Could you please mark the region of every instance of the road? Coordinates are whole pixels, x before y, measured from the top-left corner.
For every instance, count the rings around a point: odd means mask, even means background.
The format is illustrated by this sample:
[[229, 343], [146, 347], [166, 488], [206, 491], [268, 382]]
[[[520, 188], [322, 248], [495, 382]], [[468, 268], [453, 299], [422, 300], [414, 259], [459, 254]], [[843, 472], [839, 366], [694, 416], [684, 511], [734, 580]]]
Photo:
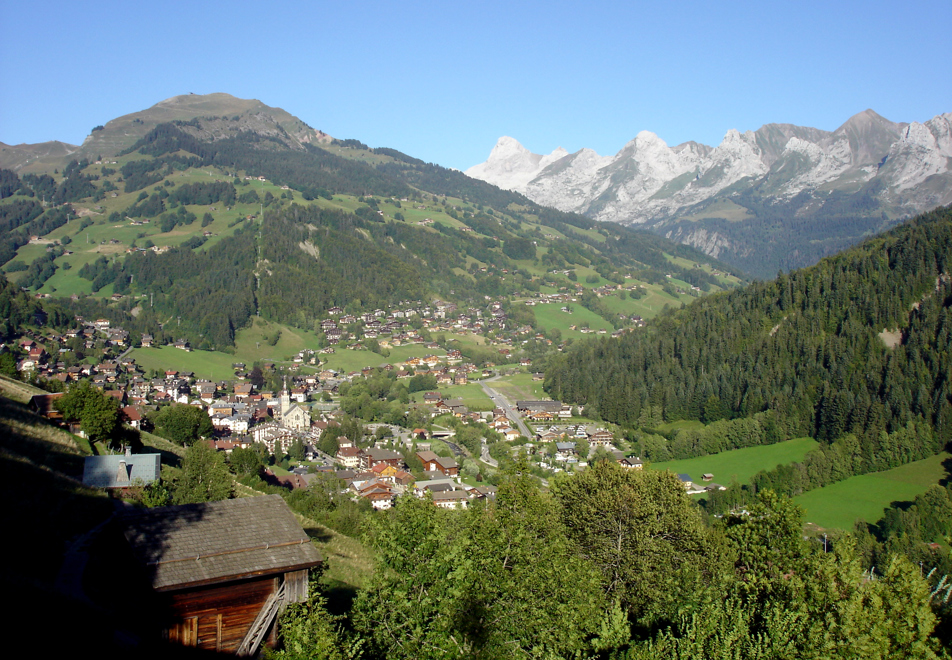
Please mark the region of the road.
[[505, 396], [488, 386], [487, 383], [500, 378], [496, 376], [479, 383], [497, 407], [501, 408], [509, 419], [515, 422], [520, 432], [528, 439], [532, 439], [533, 435], [518, 413]]
[[498, 461], [491, 456], [489, 452], [489, 448], [484, 438], [481, 445], [481, 451], [480, 460], [485, 463], [493, 467], [498, 467]]

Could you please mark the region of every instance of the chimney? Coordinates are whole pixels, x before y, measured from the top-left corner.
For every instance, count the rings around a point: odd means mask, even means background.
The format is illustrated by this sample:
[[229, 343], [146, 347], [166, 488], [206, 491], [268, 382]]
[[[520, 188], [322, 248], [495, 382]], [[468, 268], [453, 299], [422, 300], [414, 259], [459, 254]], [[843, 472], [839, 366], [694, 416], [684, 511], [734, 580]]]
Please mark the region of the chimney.
[[129, 476], [129, 472], [126, 461], [124, 460], [120, 460], [116, 480], [116, 484], [128, 484], [130, 481]]

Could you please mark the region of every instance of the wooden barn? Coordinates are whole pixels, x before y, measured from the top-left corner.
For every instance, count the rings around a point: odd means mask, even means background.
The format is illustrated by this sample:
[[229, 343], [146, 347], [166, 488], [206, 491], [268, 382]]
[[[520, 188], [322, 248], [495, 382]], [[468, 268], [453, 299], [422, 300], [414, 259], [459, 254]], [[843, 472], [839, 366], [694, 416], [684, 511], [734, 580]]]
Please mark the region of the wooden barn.
[[272, 645], [276, 640], [275, 620], [288, 602], [303, 602], [307, 597], [309, 569], [322, 563], [321, 557], [281, 496], [271, 495], [208, 503], [135, 510], [120, 514], [117, 521], [120, 532], [131, 551], [131, 562], [140, 569], [150, 587], [151, 611], [157, 615], [159, 634], [169, 642], [215, 651], [243, 655], [255, 654], [263, 640]]

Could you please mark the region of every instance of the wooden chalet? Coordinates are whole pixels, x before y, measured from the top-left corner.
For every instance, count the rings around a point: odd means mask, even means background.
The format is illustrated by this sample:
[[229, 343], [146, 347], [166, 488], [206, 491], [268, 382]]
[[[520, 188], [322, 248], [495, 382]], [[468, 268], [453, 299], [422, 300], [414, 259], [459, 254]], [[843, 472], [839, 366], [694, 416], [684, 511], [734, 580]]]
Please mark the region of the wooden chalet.
[[425, 471], [438, 471], [446, 476], [457, 476], [459, 471], [458, 465], [454, 459], [440, 456], [431, 451], [418, 451], [416, 455], [423, 464]]
[[49, 420], [54, 421], [63, 421], [63, 416], [55, 407], [54, 403], [56, 399], [64, 395], [64, 393], [55, 393], [53, 394], [45, 394], [33, 395], [30, 400], [29, 405], [30, 409]]
[[281, 496], [270, 495], [208, 503], [135, 510], [122, 513], [117, 518], [118, 530], [131, 551], [131, 560], [150, 587], [150, 609], [156, 612], [156, 631], [170, 643], [240, 655], [255, 655], [262, 641], [272, 645], [277, 640], [275, 620], [288, 602], [304, 602], [308, 594], [308, 571], [321, 563], [322, 558]]

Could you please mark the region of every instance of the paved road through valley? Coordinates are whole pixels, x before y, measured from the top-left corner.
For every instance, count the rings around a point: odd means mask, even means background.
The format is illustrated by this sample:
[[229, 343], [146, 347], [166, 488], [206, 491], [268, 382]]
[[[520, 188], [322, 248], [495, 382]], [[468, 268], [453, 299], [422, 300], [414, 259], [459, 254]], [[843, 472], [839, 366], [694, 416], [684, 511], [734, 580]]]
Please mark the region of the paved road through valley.
[[487, 383], [497, 380], [500, 376], [496, 376], [480, 382], [481, 386], [497, 407], [503, 409], [507, 417], [514, 422], [515, 422], [520, 432], [528, 439], [532, 439], [533, 435], [518, 413], [505, 396], [488, 386]]

